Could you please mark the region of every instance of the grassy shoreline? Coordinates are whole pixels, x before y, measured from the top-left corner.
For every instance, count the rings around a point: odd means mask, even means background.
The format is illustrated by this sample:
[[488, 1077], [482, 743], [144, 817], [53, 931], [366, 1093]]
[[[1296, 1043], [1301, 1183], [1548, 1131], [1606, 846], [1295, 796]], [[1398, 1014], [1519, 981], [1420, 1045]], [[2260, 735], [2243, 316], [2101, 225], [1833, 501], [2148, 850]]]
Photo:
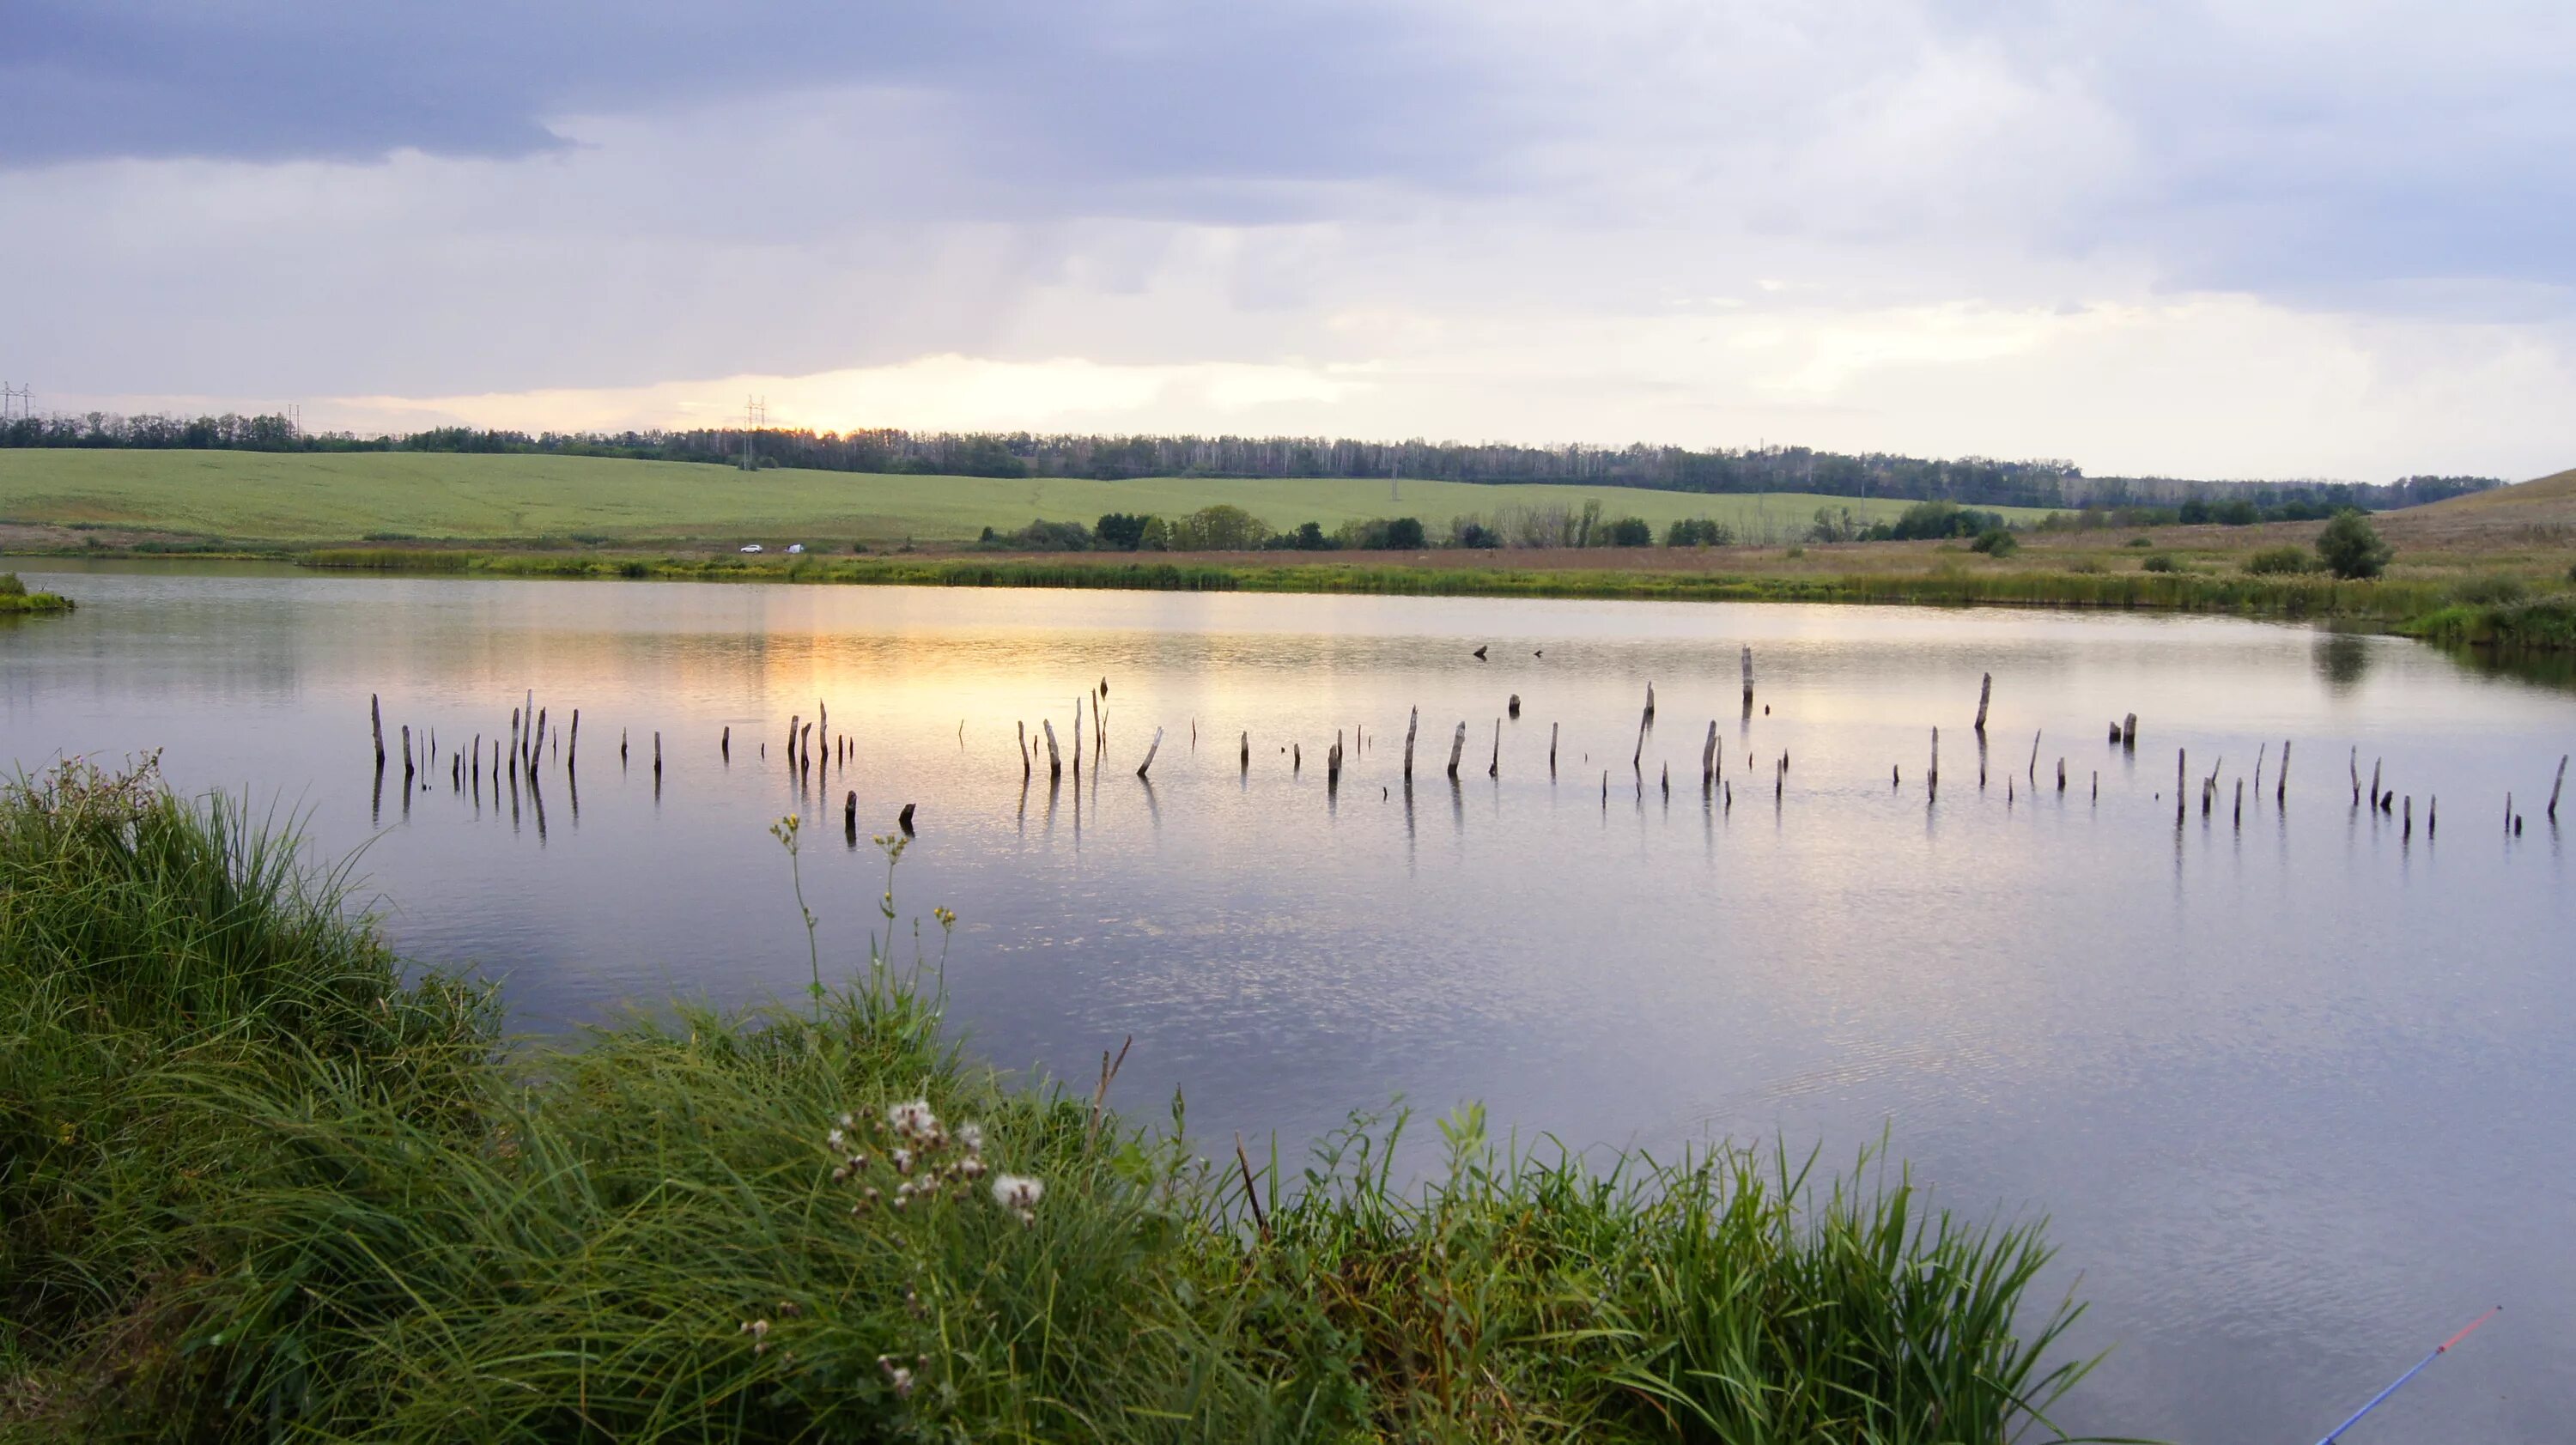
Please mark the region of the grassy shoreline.
[[2037, 1419], [2090, 1367], [2059, 1349], [2079, 1307], [2024, 1299], [2048, 1252], [2036, 1226], [1959, 1222], [1885, 1168], [1824, 1180], [1790, 1159], [1719, 1148], [1668, 1162], [1496, 1148], [1473, 1109], [1442, 1120], [1449, 1165], [1436, 1183], [1407, 1189], [1389, 1176], [1391, 1128], [1355, 1123], [1291, 1181], [1274, 1161], [1197, 1159], [1179, 1129], [1141, 1129], [1060, 1086], [1007, 1080], [966, 1058], [942, 1025], [935, 964], [872, 952], [856, 976], [790, 1008], [659, 1010], [541, 1048], [506, 1043], [487, 989], [403, 964], [343, 908], [342, 875], [305, 872], [293, 840], [247, 825], [239, 809], [172, 798], [149, 766], [120, 776], [76, 765], [0, 788], [0, 1436], [95, 1439], [478, 1439], [1719, 1440], [1997, 1441], [2058, 1436]]
[[0, 573], [0, 615], [37, 615], [72, 611], [76, 605], [68, 598], [50, 592], [29, 592], [15, 573]]

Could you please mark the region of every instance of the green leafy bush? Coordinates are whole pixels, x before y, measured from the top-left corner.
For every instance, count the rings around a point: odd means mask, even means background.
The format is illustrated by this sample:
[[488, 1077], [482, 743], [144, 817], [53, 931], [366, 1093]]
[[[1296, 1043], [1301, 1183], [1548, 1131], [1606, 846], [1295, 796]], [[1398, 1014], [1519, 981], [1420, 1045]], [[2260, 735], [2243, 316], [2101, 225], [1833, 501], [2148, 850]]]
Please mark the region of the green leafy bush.
[[2006, 528], [1995, 526], [1982, 530], [1971, 544], [1971, 551], [1998, 558], [2009, 556], [2019, 549], [2018, 539]]
[[2356, 509], [2346, 508], [2340, 510], [2329, 520], [2317, 539], [2316, 547], [2327, 568], [2339, 578], [2353, 580], [2379, 577], [2392, 557], [2394, 549], [2381, 538], [2363, 513]]
[[2310, 552], [2294, 545], [2283, 545], [2259, 550], [2249, 556], [2243, 565], [2245, 572], [2254, 575], [2294, 575], [2316, 570], [2320, 564]]
[[2141, 561], [2142, 570], [2155, 573], [2173, 573], [2183, 571], [2182, 565], [2169, 554], [2159, 553], [2152, 553]]

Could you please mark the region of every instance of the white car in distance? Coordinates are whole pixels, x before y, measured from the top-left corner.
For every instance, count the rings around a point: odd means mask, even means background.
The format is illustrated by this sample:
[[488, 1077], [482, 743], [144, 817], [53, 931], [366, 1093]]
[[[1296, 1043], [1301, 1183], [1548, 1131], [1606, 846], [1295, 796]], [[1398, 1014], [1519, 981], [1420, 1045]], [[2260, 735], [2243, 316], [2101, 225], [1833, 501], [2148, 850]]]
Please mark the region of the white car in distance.
[[764, 551], [762, 544], [749, 544], [741, 547], [739, 551], [744, 554], [758, 554]]

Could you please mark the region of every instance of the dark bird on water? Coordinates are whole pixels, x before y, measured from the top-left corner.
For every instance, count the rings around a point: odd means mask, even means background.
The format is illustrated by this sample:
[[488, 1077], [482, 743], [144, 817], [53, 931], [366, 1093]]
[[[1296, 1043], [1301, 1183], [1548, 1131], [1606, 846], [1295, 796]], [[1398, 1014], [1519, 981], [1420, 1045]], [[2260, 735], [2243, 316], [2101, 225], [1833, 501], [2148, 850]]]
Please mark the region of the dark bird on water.
[[1538, 649], [1533, 652], [1533, 657], [1543, 657], [1543, 649]]
[[1481, 646], [1474, 651], [1473, 656], [1480, 660], [1487, 660], [1488, 646]]

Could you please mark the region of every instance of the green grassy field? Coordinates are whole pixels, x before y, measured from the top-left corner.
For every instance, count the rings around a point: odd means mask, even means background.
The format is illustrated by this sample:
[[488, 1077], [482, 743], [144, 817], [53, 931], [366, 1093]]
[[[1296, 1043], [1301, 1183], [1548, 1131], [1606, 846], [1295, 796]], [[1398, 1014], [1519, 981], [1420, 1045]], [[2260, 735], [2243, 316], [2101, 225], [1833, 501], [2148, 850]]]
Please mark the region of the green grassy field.
[[1241, 506], [1283, 530], [1312, 519], [1328, 529], [1353, 518], [1411, 514], [1439, 529], [1453, 516], [1506, 508], [1601, 502], [1605, 517], [1639, 516], [1660, 528], [1676, 519], [1705, 516], [1728, 524], [1747, 540], [1793, 540], [1807, 529], [1818, 506], [1847, 507], [1864, 521], [1895, 516], [1904, 502], [1784, 494], [1717, 496], [1610, 487], [1485, 485], [1407, 480], [1397, 500], [1385, 480], [1156, 478], [1122, 481], [874, 475], [779, 469], [748, 475], [728, 467], [588, 458], [392, 453], [325, 455], [195, 452], [0, 450], [0, 522], [42, 526], [105, 526], [197, 535], [229, 541], [303, 543], [361, 540], [373, 534], [482, 541], [587, 535], [619, 539], [829, 544], [972, 540], [986, 526], [1009, 530], [1035, 519], [1092, 521], [1112, 511], [1178, 516], [1220, 502]]

